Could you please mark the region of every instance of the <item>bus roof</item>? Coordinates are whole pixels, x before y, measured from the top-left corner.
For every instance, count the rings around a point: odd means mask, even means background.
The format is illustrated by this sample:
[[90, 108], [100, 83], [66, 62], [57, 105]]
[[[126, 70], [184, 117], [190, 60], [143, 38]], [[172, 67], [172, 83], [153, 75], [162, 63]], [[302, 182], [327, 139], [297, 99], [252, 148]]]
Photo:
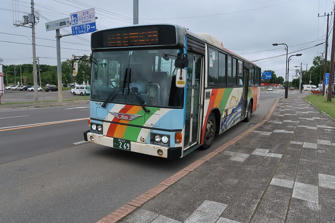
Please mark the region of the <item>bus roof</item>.
[[125, 29], [135, 27], [159, 26], [174, 26], [176, 30], [176, 39], [179, 43], [184, 41], [184, 37], [182, 37], [186, 34], [191, 36], [205, 43], [209, 44], [222, 50], [232, 55], [253, 65], [257, 67], [259, 67], [258, 65], [248, 60], [228, 49], [224, 47], [223, 42], [214, 37], [209, 34], [201, 33], [197, 34], [193, 33], [187, 28], [179, 25], [171, 24], [149, 24], [145, 25], [136, 25], [120, 27], [116, 27], [111, 29], [100, 30], [92, 34], [92, 36], [93, 36], [98, 33], [107, 31], [112, 30], [121, 29]]

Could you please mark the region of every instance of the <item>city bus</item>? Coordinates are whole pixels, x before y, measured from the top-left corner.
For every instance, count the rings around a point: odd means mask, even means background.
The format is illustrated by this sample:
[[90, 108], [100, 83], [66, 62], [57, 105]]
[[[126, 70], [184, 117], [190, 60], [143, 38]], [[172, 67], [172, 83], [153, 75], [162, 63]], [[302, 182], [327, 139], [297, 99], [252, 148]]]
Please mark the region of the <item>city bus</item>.
[[223, 47], [223, 43], [208, 35], [197, 35], [180, 26], [164, 24], [165, 25], [144, 25], [116, 28], [98, 31], [92, 34], [91, 39], [92, 54], [91, 59], [92, 67], [89, 130], [84, 133], [84, 137], [87, 141], [116, 149], [171, 159], [182, 158], [200, 147], [208, 149], [216, 136], [224, 132], [241, 121], [250, 119], [257, 108], [260, 92], [261, 71], [260, 67]]

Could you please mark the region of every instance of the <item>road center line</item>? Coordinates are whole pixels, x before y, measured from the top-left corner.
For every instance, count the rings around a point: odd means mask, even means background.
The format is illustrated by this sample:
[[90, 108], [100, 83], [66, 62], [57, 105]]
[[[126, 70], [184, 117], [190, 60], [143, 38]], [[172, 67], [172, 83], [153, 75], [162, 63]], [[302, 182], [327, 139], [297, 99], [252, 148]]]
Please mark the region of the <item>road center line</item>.
[[64, 108], [67, 110], [80, 109], [88, 109], [88, 107], [72, 107], [68, 108]]
[[17, 118], [28, 117], [28, 115], [23, 115], [19, 116], [10, 116], [4, 117], [0, 117], [0, 121], [2, 119], [6, 119]]
[[0, 127], [0, 132], [2, 132], [16, 130], [28, 128], [31, 128], [45, 126], [61, 124], [66, 123], [75, 122], [79, 121], [88, 120], [88, 118], [80, 118], [78, 119], [62, 120], [58, 121], [44, 122], [40, 123], [36, 123], [21, 125], [14, 126]]

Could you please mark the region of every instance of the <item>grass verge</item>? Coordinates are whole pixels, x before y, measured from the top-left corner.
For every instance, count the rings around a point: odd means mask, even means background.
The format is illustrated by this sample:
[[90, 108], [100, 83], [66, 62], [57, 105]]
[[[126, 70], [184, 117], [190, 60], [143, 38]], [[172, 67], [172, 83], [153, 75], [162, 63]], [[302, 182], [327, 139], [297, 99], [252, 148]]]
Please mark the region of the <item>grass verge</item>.
[[334, 120], [335, 118], [335, 99], [333, 98], [331, 103], [327, 102], [327, 101], [326, 97], [318, 95], [310, 95], [305, 99], [310, 102], [321, 111], [322, 111], [326, 113], [332, 117]]

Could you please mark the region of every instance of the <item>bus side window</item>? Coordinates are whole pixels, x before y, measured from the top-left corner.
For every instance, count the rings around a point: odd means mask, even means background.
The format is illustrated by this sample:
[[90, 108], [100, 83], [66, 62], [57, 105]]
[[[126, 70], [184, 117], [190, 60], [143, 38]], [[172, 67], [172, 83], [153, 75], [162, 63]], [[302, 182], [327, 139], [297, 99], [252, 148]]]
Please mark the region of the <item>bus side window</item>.
[[220, 53], [219, 54], [219, 79], [218, 77], [219, 85], [222, 87], [226, 87], [227, 83], [226, 82], [226, 54]]
[[254, 86], [254, 79], [255, 73], [254, 75], [255, 71], [254, 67], [253, 66], [250, 70], [249, 75], [249, 86]]
[[234, 78], [232, 78], [233, 73], [232, 72], [232, 57], [229, 55], [228, 54], [227, 61], [227, 68], [228, 84], [227, 82], [228, 87], [233, 87], [234, 85]]
[[209, 47], [208, 54], [209, 52], [208, 59], [209, 66], [208, 71], [208, 77], [207, 81], [208, 83], [208, 87], [214, 87], [217, 85], [218, 81], [219, 64], [218, 51], [214, 49], [210, 48]]
[[238, 83], [238, 86], [243, 86], [243, 79], [244, 81], [243, 76], [243, 62], [239, 60], [238, 61], [238, 81], [237, 79]]

